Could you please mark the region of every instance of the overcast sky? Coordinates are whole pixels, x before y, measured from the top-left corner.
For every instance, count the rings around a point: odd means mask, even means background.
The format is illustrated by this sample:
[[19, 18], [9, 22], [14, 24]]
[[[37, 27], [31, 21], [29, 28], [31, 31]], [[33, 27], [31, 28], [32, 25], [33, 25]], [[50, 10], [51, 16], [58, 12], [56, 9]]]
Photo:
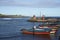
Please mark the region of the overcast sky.
[[41, 12], [42, 16], [43, 14], [47, 16], [60, 16], [60, 0], [0, 0], [0, 13], [5, 14], [12, 14], [10, 15], [14, 14], [12, 15], [16, 14], [20, 15], [18, 14], [24, 15], [31, 16], [35, 14], [35, 15], [39, 16]]

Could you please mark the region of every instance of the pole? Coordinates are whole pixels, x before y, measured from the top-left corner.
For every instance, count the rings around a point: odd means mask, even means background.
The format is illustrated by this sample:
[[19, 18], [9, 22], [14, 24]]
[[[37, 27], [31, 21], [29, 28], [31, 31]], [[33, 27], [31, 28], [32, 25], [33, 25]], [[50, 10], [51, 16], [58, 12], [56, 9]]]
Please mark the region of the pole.
[[41, 10], [40, 12], [40, 19], [41, 17]]

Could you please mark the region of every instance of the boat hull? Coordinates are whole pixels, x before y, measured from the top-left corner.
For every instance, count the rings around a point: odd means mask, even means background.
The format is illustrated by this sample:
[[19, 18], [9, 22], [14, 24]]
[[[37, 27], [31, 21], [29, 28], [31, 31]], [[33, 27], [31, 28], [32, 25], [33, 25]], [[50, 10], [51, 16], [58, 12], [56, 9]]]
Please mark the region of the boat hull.
[[47, 20], [27, 20], [30, 22], [47, 22]]
[[57, 22], [54, 20], [26, 20], [29, 22]]
[[44, 34], [48, 34], [49, 36], [50, 32], [34, 32], [24, 31], [21, 33], [26, 34], [33, 34], [37, 35]]

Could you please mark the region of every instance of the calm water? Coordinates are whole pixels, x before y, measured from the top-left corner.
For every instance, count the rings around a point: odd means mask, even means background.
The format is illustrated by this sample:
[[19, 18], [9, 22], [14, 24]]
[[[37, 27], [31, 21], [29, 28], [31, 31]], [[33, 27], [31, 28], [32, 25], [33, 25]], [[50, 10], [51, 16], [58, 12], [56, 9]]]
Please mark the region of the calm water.
[[60, 30], [58, 30], [57, 35], [55, 38], [54, 36], [52, 37], [48, 35], [40, 36], [42, 35], [26, 35], [22, 34], [20, 30], [23, 28], [28, 28], [26, 29], [31, 28], [35, 25], [38, 25], [42, 23], [36, 23], [38, 22], [34, 23], [28, 22], [26, 21], [30, 18], [0, 18], [0, 40], [58, 40], [58, 37], [57, 37], [60, 31]]

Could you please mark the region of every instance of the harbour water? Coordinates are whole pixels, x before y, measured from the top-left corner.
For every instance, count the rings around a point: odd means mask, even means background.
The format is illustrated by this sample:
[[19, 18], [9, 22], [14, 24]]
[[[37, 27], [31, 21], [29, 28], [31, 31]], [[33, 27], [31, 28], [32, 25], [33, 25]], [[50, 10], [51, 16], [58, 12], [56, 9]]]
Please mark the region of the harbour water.
[[34, 22], [28, 22], [26, 21], [30, 18], [0, 18], [0, 40], [58, 40], [58, 37], [60, 30], [58, 29], [56, 36], [42, 35], [44, 36], [40, 35], [28, 35], [22, 34], [20, 30], [23, 28], [28, 28], [26, 29], [31, 28], [35, 25], [36, 25], [36, 26], [42, 23], [38, 22], [37, 24], [37, 22], [33, 23]]

